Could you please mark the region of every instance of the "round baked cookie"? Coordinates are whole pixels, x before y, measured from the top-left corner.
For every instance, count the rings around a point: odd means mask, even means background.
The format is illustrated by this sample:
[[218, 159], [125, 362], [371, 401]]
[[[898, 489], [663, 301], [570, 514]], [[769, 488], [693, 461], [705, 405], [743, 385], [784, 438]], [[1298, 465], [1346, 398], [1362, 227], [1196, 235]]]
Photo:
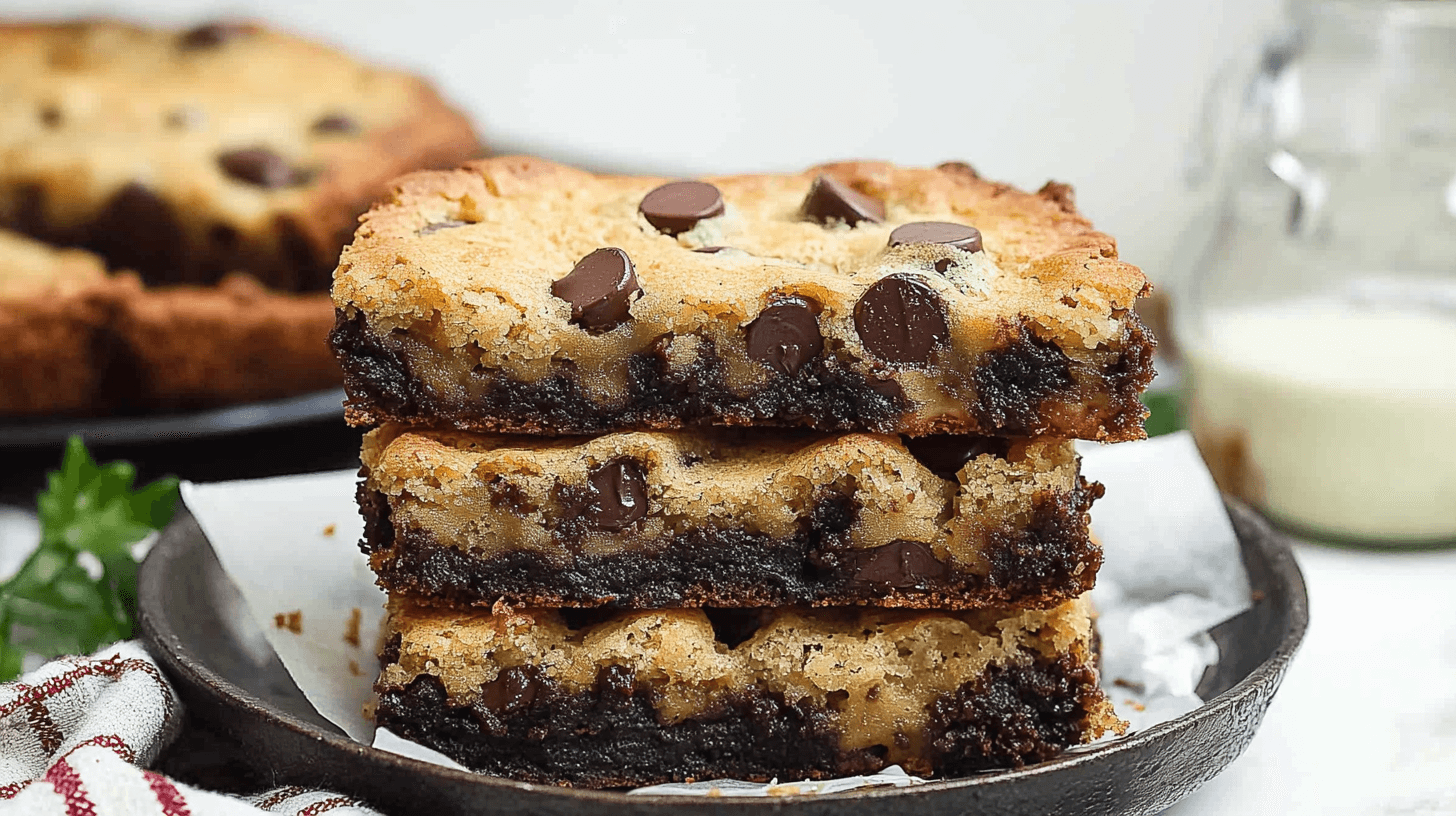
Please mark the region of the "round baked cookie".
[[114, 21], [0, 25], [0, 162], [0, 225], [54, 244], [87, 248], [102, 256], [111, 269], [134, 269], [145, 283], [214, 283], [231, 271], [245, 271], [270, 288], [289, 291], [325, 291], [341, 247], [350, 240], [359, 214], [401, 173], [422, 168], [455, 166], [480, 149], [469, 122], [416, 76], [363, 64], [334, 49], [252, 23], [214, 23], [183, 31], [156, 30]]
[[102, 334], [111, 314], [111, 284], [99, 259], [85, 251], [56, 249], [0, 229], [0, 339], [0, 416], [83, 412], [92, 407], [103, 373], [95, 358], [102, 352]]
[[146, 288], [134, 273], [108, 274], [100, 258], [83, 250], [55, 248], [0, 229], [0, 338], [0, 417], [106, 414], [188, 409], [277, 398], [338, 386], [342, 376], [325, 340], [334, 320], [329, 294], [269, 291], [247, 275], [232, 273], [214, 286], [183, 285]]

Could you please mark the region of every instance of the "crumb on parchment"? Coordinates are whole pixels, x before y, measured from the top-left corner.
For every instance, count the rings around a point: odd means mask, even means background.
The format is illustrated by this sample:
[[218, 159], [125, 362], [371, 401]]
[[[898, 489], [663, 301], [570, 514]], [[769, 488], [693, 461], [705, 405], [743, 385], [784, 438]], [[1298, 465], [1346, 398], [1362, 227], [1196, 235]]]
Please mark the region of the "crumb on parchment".
[[1131, 699], [1127, 699], [1123, 702], [1134, 710], [1141, 712], [1146, 710], [1146, 706]]
[[356, 607], [351, 610], [350, 616], [346, 624], [343, 639], [348, 644], [356, 648], [360, 647], [360, 630], [362, 618], [362, 613], [360, 609]]
[[362, 672], [357, 661], [352, 659], [348, 661], [348, 667], [352, 676], [361, 676]]
[[297, 635], [302, 633], [302, 618], [300, 609], [289, 612], [275, 614], [274, 619], [276, 628], [285, 629]]
[[334, 536], [336, 532], [336, 524], [329, 524], [323, 528], [323, 535], [330, 537]]

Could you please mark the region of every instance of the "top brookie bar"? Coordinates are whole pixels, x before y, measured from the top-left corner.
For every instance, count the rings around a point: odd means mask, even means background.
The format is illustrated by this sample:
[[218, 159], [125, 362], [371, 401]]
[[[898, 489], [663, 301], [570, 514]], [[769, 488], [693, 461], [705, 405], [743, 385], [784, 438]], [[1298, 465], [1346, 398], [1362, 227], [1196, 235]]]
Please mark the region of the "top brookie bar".
[[926, 434], [954, 433], [1118, 440], [1141, 438], [1144, 411], [1137, 397], [1152, 378], [1152, 344], [1132, 308], [1149, 287], [1139, 269], [1118, 260], [1114, 241], [1077, 214], [1068, 187], [1050, 183], [1035, 195], [982, 179], [964, 163], [919, 170], [867, 162], [827, 165], [798, 174], [719, 177], [692, 182], [591, 174], [536, 159], [509, 157], [471, 163], [457, 171], [412, 174], [368, 214], [337, 268], [333, 292], [339, 316], [331, 339], [345, 369], [348, 419], [356, 424], [445, 422], [459, 429], [540, 434], [581, 434], [704, 423]]

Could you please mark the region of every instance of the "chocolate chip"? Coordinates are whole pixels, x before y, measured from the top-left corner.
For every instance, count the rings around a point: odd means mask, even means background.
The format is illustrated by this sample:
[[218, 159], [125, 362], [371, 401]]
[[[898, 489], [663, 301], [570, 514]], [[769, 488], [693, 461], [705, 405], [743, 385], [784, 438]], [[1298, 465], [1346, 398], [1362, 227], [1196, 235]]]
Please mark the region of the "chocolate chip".
[[747, 328], [747, 351], [751, 358], [767, 364], [779, 373], [791, 376], [798, 372], [805, 362], [817, 356], [823, 350], [823, 342], [814, 311], [809, 302], [799, 297], [789, 297], [778, 300], [763, 310]]
[[856, 329], [866, 349], [881, 360], [890, 363], [922, 363], [928, 361], [932, 350], [947, 341], [949, 333], [942, 302], [938, 294], [916, 276], [893, 275], [880, 280], [869, 288], [856, 304], [854, 316]]
[[429, 235], [442, 230], [451, 229], [466, 226], [469, 222], [461, 220], [449, 219], [441, 221], [427, 224], [419, 229], [417, 234], [422, 236]]
[[720, 191], [713, 185], [698, 181], [679, 181], [663, 185], [649, 192], [641, 201], [639, 210], [648, 222], [664, 234], [672, 236], [691, 230], [699, 221], [723, 214], [724, 204]]
[[245, 148], [224, 153], [218, 156], [218, 163], [224, 173], [235, 180], [270, 189], [276, 189], [300, 184], [307, 180], [307, 174], [295, 168], [274, 151], [266, 148]]
[[642, 290], [635, 275], [634, 267], [628, 255], [619, 248], [609, 247], [596, 250], [580, 260], [568, 275], [552, 284], [552, 294], [570, 303], [572, 312], [571, 321], [596, 334], [611, 329], [630, 318], [630, 303]]
[[344, 114], [335, 113], [324, 116], [315, 122], [310, 130], [316, 134], [356, 134], [362, 129], [356, 120]]
[[940, 477], [952, 481], [957, 481], [957, 474], [966, 464], [980, 455], [988, 453], [1004, 459], [1009, 451], [1009, 441], [1001, 438], [970, 435], [937, 434], [903, 439], [906, 448], [921, 464]]
[[215, 22], [196, 27], [182, 34], [179, 41], [180, 47], [185, 50], [191, 50], [213, 48], [239, 38], [257, 33], [258, 27], [254, 24], [230, 22]]
[[913, 222], [901, 226], [892, 231], [888, 245], [892, 247], [910, 244], [939, 244], [951, 246], [967, 252], [978, 252], [982, 250], [982, 237], [980, 231], [974, 227], [948, 222]]
[[852, 583], [876, 585], [886, 588], [914, 588], [924, 586], [927, 581], [942, 578], [948, 574], [948, 567], [936, 558], [930, 547], [925, 543], [900, 539], [868, 551], [862, 550], [855, 551], [857, 567], [852, 579]]
[[593, 502], [585, 510], [587, 521], [596, 528], [613, 532], [621, 530], [647, 515], [648, 507], [645, 473], [638, 463], [628, 458], [619, 458], [597, 468], [589, 474], [588, 480], [595, 494]]
[[39, 115], [42, 124], [49, 128], [53, 129], [60, 126], [63, 120], [63, 115], [60, 107], [54, 104], [45, 104], [40, 108]]
[[136, 270], [147, 283], [179, 283], [186, 251], [185, 235], [172, 207], [154, 192], [140, 183], [133, 182], [124, 186], [114, 194], [89, 226], [85, 247], [103, 256], [110, 267]]
[[843, 222], [852, 227], [864, 221], [879, 223], [885, 219], [885, 209], [883, 203], [852, 188], [828, 175], [819, 175], [814, 181], [801, 206], [801, 214], [804, 219], [827, 225], [836, 222]]
[[481, 685], [479, 703], [489, 710], [505, 713], [528, 707], [547, 691], [547, 683], [538, 667], [532, 666], [515, 666], [502, 670], [497, 678]]
[[694, 252], [708, 254], [716, 254], [729, 248], [724, 246], [706, 246], [708, 247], [703, 247], [692, 250]]

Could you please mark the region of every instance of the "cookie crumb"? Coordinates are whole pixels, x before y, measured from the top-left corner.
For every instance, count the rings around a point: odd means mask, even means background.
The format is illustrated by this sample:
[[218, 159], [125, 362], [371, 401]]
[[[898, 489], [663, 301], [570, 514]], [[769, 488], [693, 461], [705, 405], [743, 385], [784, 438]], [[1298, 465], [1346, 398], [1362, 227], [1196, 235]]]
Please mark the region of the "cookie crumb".
[[323, 528], [323, 535], [330, 537], [334, 536], [336, 532], [336, 524], [329, 524]]
[[289, 612], [275, 614], [275, 627], [279, 629], [285, 629], [296, 635], [302, 633], [301, 610], [297, 610]]
[[1131, 699], [1126, 699], [1124, 702], [1126, 705], [1139, 712], [1142, 712], [1146, 710], [1146, 706]]
[[362, 614], [360, 609], [356, 607], [351, 610], [350, 616], [346, 624], [343, 638], [346, 643], [356, 648], [360, 647], [360, 629], [362, 618]]
[[362, 672], [358, 663], [354, 660], [349, 660], [347, 665], [352, 676], [361, 676]]
[[1120, 677], [1113, 680], [1113, 684], [1118, 687], [1127, 688], [1139, 694], [1144, 693], [1146, 689], [1143, 684], [1132, 681]]

